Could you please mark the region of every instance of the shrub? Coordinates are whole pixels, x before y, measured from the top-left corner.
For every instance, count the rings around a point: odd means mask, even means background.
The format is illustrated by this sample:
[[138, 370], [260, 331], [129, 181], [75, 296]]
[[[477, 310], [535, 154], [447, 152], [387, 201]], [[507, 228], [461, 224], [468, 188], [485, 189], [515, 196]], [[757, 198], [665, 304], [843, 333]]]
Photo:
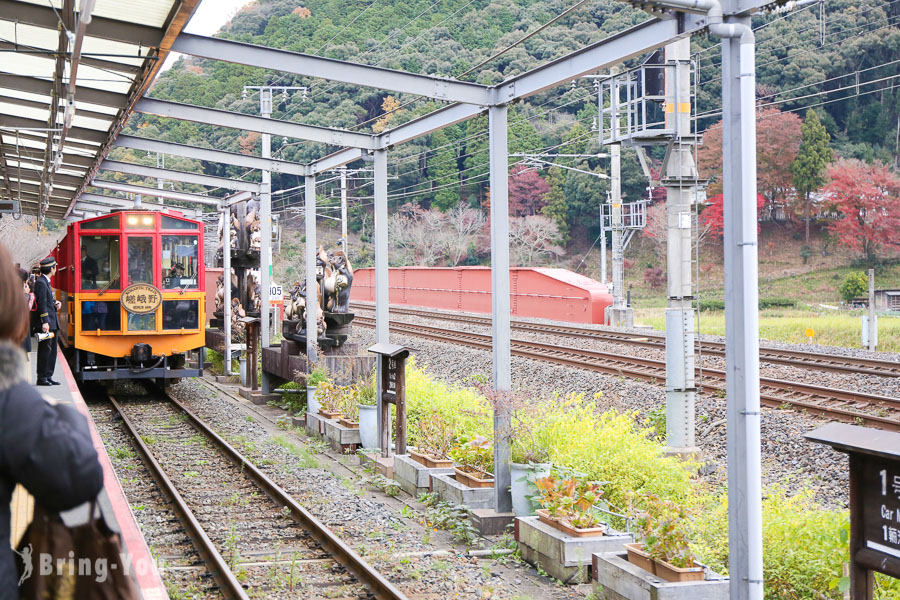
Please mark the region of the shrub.
[[868, 290], [868, 278], [864, 272], [860, 271], [855, 271], [848, 274], [839, 287], [839, 291], [844, 301], [848, 302], [857, 297], [866, 295]]
[[759, 298], [759, 309], [781, 307], [786, 307], [793, 308], [797, 306], [797, 302], [789, 298], [774, 297], [770, 298]]
[[665, 274], [661, 268], [650, 267], [645, 269], [644, 274], [644, 280], [653, 290], [661, 286], [665, 283]]

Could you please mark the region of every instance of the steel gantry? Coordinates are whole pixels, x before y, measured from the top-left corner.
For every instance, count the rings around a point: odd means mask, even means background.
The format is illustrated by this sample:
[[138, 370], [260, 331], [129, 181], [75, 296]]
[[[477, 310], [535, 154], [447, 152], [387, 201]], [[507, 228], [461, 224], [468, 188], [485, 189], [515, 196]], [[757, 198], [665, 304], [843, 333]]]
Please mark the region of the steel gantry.
[[[633, 2], [655, 18], [496, 85], [490, 86], [363, 65], [180, 32], [199, 0], [178, 3], [156, 0], [155, 8], [168, 8], [163, 17], [141, 23], [139, 18], [99, 19], [76, 29], [86, 35], [137, 46], [133, 59], [116, 61], [129, 82], [117, 89], [91, 90], [75, 85], [73, 119], [88, 118], [87, 110], [107, 115], [102, 128], [66, 124], [66, 136], [61, 136], [60, 111], [65, 125], [69, 94], [60, 77], [22, 78], [20, 73], [0, 73], [0, 86], [41, 87], [50, 117], [25, 121], [0, 105], [0, 164], [6, 196], [22, 192], [36, 194], [36, 202], [54, 207], [47, 214], [67, 216], [76, 208], [88, 186], [225, 207], [220, 199], [98, 179], [95, 174], [104, 167], [135, 175], [244, 190], [257, 184], [105, 160], [113, 144], [273, 172], [289, 173], [305, 177], [307, 279], [315, 282], [315, 176], [373, 154], [375, 195], [376, 341], [388, 342], [387, 154], [392, 147], [486, 112], [489, 118], [491, 213], [493, 384], [499, 394], [511, 388], [510, 366], [507, 106], [513, 102], [610, 67], [706, 29], [723, 39], [723, 79], [727, 369], [728, 375], [728, 437], [731, 586], [733, 599], [756, 600], [762, 597], [759, 443], [758, 357], [755, 202], [755, 149], [753, 37], [748, 16], [772, 2], [761, 0], [645, 0]], [[310, 125], [143, 97], [167, 52], [171, 51], [355, 85], [402, 92], [451, 103], [438, 110], [377, 135]], [[136, 112], [322, 143], [340, 150], [305, 165], [127, 136], [117, 137], [129, 116]], [[495, 417], [496, 510], [507, 513], [511, 504], [509, 493], [508, 415], [499, 410]], [[29, 26], [57, 29], [58, 23], [51, 9], [25, 2], [0, 0], [0, 18]], [[41, 168], [19, 179], [11, 176], [10, 157], [23, 157], [12, 149], [13, 133], [46, 143]], [[50, 155], [58, 150], [58, 163], [66, 166], [71, 178], [48, 179]], [[76, 48], [46, 47], [47, 57], [76, 57]], [[317, 346], [309, 342], [308, 358], [315, 358]], [[17, 110], [33, 98], [17, 97]], [[80, 61], [106, 60], [81, 53]], [[316, 331], [310, 310], [306, 330]], [[268, 257], [263, 254], [261, 268], [269, 270]], [[100, 206], [96, 197], [81, 206]], [[268, 290], [263, 290], [263, 303], [269, 306]]]

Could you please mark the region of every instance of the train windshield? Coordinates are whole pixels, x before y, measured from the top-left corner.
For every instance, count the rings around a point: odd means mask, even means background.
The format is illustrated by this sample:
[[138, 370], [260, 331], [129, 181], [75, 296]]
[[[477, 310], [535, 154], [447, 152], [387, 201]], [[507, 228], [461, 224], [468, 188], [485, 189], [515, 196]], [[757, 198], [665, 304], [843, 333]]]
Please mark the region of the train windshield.
[[81, 237], [81, 289], [86, 290], [94, 290], [119, 289], [119, 266], [120, 248], [119, 235], [93, 235]]
[[129, 237], [127, 244], [128, 252], [128, 285], [132, 285], [138, 283], [146, 283], [153, 284], [153, 238], [149, 237]]
[[198, 273], [199, 269], [198, 254], [198, 235], [167, 235], [161, 235], [162, 257], [161, 266], [162, 270], [161, 279], [163, 289], [192, 288], [198, 288]]

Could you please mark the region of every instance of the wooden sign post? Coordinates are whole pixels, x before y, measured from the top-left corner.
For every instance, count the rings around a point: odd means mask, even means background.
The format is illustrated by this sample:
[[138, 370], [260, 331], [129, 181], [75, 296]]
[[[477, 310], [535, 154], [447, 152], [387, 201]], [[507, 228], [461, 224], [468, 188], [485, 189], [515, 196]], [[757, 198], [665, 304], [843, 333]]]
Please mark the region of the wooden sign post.
[[831, 423], [805, 435], [811, 441], [831, 446], [836, 450], [849, 454], [850, 547], [850, 595], [852, 600], [872, 600], [874, 592], [874, 573], [878, 572], [896, 578], [900, 578], [900, 433], [837, 423]]
[[405, 387], [405, 364], [410, 352], [406, 347], [392, 344], [378, 343], [367, 350], [377, 355], [377, 382], [378, 386], [377, 403], [377, 427], [382, 458], [390, 456], [391, 446], [390, 423], [390, 407], [393, 403], [396, 407], [396, 430], [395, 437], [397, 454], [406, 454], [406, 410]]

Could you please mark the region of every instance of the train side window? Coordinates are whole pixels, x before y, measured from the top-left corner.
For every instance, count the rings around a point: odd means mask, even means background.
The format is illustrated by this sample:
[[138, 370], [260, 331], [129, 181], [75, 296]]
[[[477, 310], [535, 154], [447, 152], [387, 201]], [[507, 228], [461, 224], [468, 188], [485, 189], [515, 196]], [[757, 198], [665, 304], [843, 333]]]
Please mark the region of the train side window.
[[84, 331], [121, 331], [120, 314], [120, 303], [117, 299], [116, 301], [81, 301], [81, 330]]
[[173, 230], [182, 229], [197, 230], [197, 223], [176, 218], [166, 215], [162, 215], [161, 228], [163, 230]]
[[119, 214], [117, 214], [90, 221], [85, 221], [81, 223], [81, 230], [88, 230], [111, 229], [116, 230], [120, 228]]
[[120, 247], [119, 237], [110, 235], [81, 236], [81, 290], [96, 290], [119, 289], [120, 281], [120, 271], [119, 267]]
[[161, 276], [163, 289], [195, 289], [199, 287], [198, 276], [199, 270], [198, 237], [194, 235], [161, 235], [161, 242], [162, 247]]
[[156, 331], [156, 313], [142, 314], [134, 314], [128, 313], [127, 318], [127, 326], [129, 331]]
[[130, 237], [128, 240], [128, 285], [139, 283], [146, 283], [153, 284], [153, 239], [150, 237]]
[[164, 300], [162, 308], [163, 330], [199, 329], [199, 300]]

